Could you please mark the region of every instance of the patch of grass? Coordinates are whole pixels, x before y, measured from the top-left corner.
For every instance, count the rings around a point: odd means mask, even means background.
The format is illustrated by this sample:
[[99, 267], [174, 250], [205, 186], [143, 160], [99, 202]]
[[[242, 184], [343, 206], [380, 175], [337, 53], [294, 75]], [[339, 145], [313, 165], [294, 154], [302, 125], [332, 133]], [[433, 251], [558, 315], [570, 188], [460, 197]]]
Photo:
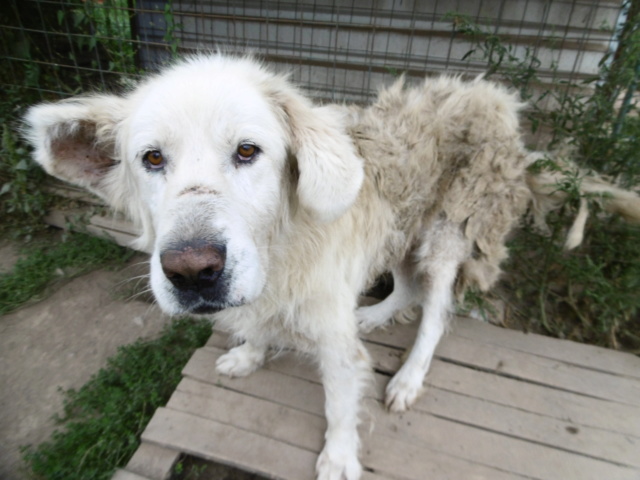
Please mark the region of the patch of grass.
[[54, 281], [62, 279], [68, 279], [102, 266], [115, 263], [123, 264], [135, 253], [131, 250], [117, 245], [109, 240], [79, 233], [68, 234], [66, 241], [51, 243], [35, 242], [27, 246], [23, 251], [24, 257], [18, 260], [11, 272], [0, 275], [0, 315], [4, 314], [15, 309], [29, 301], [39, 300]]
[[51, 439], [34, 449], [26, 446], [23, 450], [24, 458], [37, 478], [53, 480], [95, 480], [111, 478], [115, 469], [126, 464], [139, 445], [139, 437], [156, 409], [166, 403], [181, 378], [181, 371], [195, 349], [203, 346], [211, 333], [211, 324], [206, 320], [180, 319], [167, 326], [158, 339], [149, 341], [138, 341], [131, 345], [120, 348], [115, 356], [109, 359], [107, 367], [101, 370], [79, 390], [70, 390], [65, 393], [64, 414], [58, 420], [65, 428], [54, 432]]

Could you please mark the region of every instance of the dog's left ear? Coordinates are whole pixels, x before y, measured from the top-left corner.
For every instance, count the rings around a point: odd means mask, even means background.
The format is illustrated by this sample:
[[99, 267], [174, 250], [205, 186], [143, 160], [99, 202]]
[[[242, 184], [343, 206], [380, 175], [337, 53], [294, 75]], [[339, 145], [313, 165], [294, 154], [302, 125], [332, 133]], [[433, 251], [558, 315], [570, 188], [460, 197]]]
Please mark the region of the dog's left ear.
[[289, 90], [279, 95], [291, 134], [292, 151], [298, 161], [299, 177], [297, 191], [300, 204], [318, 220], [325, 222], [336, 220], [348, 210], [357, 198], [364, 176], [363, 161], [357, 154], [352, 140], [347, 133], [345, 126], [347, 113], [335, 107], [316, 107], [307, 99], [293, 90]]

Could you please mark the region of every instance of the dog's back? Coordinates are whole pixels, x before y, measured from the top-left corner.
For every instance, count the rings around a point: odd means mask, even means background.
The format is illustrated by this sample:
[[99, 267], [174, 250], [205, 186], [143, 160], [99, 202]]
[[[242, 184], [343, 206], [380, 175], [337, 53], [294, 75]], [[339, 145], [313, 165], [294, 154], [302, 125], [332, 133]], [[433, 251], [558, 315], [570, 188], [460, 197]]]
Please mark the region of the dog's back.
[[402, 79], [380, 94], [378, 101], [355, 116], [350, 132], [365, 163], [366, 176], [372, 187], [390, 206], [395, 223], [392, 230], [409, 238], [405, 245], [415, 244], [417, 238], [439, 217], [461, 227], [473, 254], [463, 262], [458, 284], [464, 287], [473, 284], [486, 291], [495, 281], [499, 273], [499, 264], [507, 255], [503, 239], [515, 225], [526, 209], [532, 195], [526, 184], [526, 169], [532, 158], [526, 154], [520, 135], [518, 113], [521, 105], [515, 96], [496, 84], [479, 79], [469, 82], [450, 77], [427, 78], [422, 85], [406, 88]]

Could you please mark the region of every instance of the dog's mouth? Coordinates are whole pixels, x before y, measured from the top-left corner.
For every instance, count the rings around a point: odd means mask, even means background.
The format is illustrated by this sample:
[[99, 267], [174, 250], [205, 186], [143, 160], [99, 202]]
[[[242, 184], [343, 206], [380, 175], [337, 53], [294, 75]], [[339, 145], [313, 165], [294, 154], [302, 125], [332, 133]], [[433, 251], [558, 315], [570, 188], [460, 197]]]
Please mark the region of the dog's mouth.
[[202, 304], [198, 306], [191, 309], [189, 313], [206, 315], [210, 314], [214, 314], [228, 307], [223, 306], [219, 306], [208, 304]]
[[212, 303], [204, 300], [194, 304], [189, 305], [181, 304], [181, 307], [183, 311], [183, 314], [204, 315], [211, 315], [230, 308], [239, 307], [245, 304], [244, 302], [232, 303]]
[[243, 302], [229, 302], [226, 293], [215, 292], [215, 295], [207, 295], [208, 292], [201, 292], [178, 290], [174, 288], [173, 296], [182, 311], [187, 314], [198, 314], [200, 315], [213, 314], [228, 308], [236, 306], [240, 306]]

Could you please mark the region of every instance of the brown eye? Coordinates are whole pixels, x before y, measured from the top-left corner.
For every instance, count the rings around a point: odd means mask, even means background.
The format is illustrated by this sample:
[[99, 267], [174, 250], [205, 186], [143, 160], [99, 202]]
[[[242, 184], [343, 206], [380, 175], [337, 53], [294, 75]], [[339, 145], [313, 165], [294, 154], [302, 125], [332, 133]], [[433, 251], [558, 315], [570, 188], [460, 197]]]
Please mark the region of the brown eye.
[[238, 145], [237, 152], [238, 160], [243, 161], [249, 161], [253, 159], [259, 150], [255, 145], [246, 143]]
[[161, 152], [157, 150], [153, 150], [146, 152], [143, 156], [143, 162], [147, 168], [152, 169], [160, 169], [164, 168], [165, 160]]

